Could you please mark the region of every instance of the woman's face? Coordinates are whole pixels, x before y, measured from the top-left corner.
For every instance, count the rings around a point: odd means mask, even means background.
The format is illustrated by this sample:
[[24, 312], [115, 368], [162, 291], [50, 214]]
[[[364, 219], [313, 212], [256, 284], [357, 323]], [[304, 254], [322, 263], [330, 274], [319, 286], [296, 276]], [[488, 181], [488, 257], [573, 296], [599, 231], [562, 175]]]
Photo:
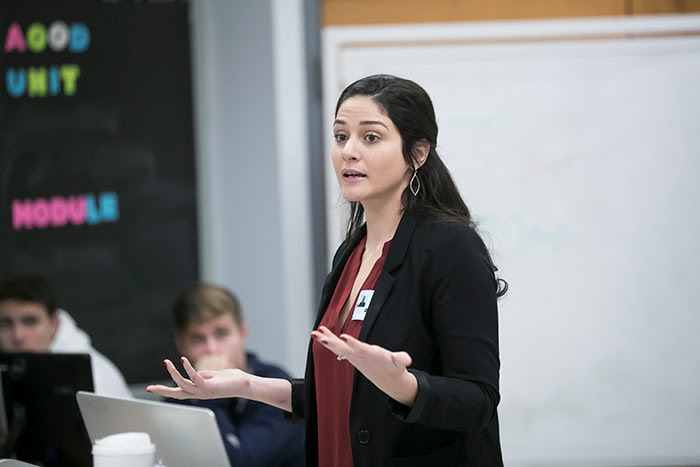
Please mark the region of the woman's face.
[[409, 182], [412, 171], [403, 158], [401, 135], [385, 112], [368, 96], [354, 96], [344, 101], [338, 110], [333, 127], [334, 141], [331, 153], [334, 168], [342, 196], [348, 201], [361, 202], [365, 210], [383, 207], [396, 202], [400, 206], [401, 195]]

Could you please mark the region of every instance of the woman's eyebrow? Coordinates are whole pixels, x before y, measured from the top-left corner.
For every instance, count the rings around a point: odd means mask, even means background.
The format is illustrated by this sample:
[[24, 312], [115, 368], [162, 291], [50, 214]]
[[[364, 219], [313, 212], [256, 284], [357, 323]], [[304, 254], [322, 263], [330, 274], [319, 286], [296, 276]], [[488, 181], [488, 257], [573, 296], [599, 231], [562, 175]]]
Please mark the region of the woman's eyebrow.
[[[387, 125], [380, 121], [371, 121], [367, 120], [369, 121], [362, 121], [361, 120], [360, 125], [380, 125], [388, 129]], [[339, 119], [334, 120], [334, 125], [345, 125], [346, 121]]]
[[360, 124], [363, 125], [380, 125], [388, 129], [388, 128], [383, 122], [379, 121], [361, 121]]

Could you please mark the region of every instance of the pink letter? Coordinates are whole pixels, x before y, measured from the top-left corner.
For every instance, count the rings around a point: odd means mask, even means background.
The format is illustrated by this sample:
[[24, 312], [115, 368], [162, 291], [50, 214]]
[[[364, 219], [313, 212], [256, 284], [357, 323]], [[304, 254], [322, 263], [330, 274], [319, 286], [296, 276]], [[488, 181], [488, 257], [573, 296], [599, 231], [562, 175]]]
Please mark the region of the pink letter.
[[26, 43], [20, 27], [18, 23], [13, 23], [9, 26], [6, 38], [4, 49], [7, 54], [15, 49], [21, 52], [26, 52]]
[[73, 198], [73, 196], [69, 197], [65, 205], [67, 213], [67, 218], [72, 224], [77, 225], [82, 225], [85, 221], [86, 216], [87, 212], [85, 196], [81, 195]]
[[49, 211], [49, 205], [46, 199], [42, 198], [39, 198], [34, 201], [32, 210], [33, 220], [36, 227], [40, 228], [44, 228], [48, 225], [50, 220]]
[[29, 229], [33, 228], [33, 224], [31, 215], [32, 209], [32, 203], [30, 199], [27, 199], [23, 201], [17, 200], [13, 200], [12, 205], [12, 221], [14, 230], [19, 230], [23, 228]]
[[51, 198], [50, 205], [50, 211], [51, 225], [55, 227], [59, 227], [65, 225], [67, 222], [68, 215], [67, 217], [66, 201], [61, 197], [55, 196]]

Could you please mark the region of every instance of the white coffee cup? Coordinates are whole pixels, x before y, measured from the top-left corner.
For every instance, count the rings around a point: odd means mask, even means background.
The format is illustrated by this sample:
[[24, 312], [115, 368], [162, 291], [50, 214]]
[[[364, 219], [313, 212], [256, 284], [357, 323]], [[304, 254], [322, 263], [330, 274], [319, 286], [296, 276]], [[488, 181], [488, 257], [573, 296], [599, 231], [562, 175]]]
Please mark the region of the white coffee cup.
[[107, 436], [101, 439], [97, 439], [92, 449], [94, 467], [154, 467], [155, 453], [155, 445], [151, 442], [150, 437], [147, 433], [137, 432], [127, 432]]

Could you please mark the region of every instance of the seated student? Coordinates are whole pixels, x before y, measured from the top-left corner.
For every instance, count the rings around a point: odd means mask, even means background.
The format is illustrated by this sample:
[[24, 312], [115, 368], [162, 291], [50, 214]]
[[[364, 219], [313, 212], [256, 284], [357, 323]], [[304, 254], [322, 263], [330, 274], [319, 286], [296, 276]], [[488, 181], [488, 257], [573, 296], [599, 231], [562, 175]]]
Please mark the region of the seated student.
[[0, 346], [4, 352], [86, 353], [90, 355], [95, 393], [103, 395], [121, 397], [132, 397], [132, 393], [119, 369], [108, 359], [93, 347], [89, 336], [78, 327], [70, 315], [64, 310], [58, 309], [56, 295], [48, 279], [38, 275], [24, 275], [5, 279], [0, 284]]
[[[288, 374], [280, 368], [260, 361], [253, 353], [246, 352], [245, 347], [248, 329], [243, 320], [239, 304], [235, 296], [223, 288], [207, 284], [195, 284], [179, 294], [174, 303], [172, 311], [176, 345], [181, 354], [190, 359], [198, 370], [219, 370], [227, 368], [239, 368], [257, 376], [283, 378], [289, 378]], [[214, 412], [232, 465], [265, 465], [288, 466], [304, 465], [304, 426], [294, 425], [285, 419], [282, 410], [256, 401], [235, 398], [229, 399], [169, 401], [211, 408]]]

